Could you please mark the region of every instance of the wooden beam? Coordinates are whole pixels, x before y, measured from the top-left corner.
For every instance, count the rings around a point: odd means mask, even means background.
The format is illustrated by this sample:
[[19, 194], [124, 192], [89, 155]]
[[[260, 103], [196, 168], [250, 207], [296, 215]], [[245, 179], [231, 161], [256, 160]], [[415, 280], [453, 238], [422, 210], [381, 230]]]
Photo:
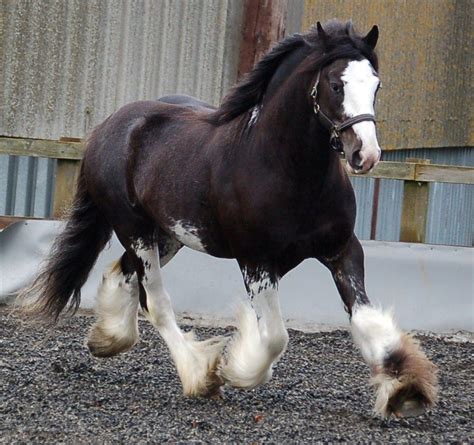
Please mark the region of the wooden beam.
[[[421, 182], [456, 183], [461, 184], [474, 184], [474, 167], [443, 165], [432, 165], [421, 162], [405, 162], [381, 161], [371, 172], [363, 175], [350, 173], [350, 176], [359, 177], [365, 177], [400, 180], [409, 180]], [[344, 164], [348, 163], [344, 160], [341, 160]]]
[[414, 164], [403, 162], [382, 161], [378, 164], [367, 176], [374, 178], [388, 179], [411, 180], [415, 178], [415, 172], [416, 168]]
[[467, 184], [474, 184], [474, 168], [470, 167], [443, 165], [430, 165], [416, 164], [416, 181], [429, 182], [452, 183]]
[[286, 28], [286, 21], [288, 5], [288, 0], [244, 0], [244, 16], [242, 30], [242, 39], [239, 57], [238, 74], [238, 78], [252, 69], [255, 64], [271, 47], [276, 42], [284, 37]]
[[59, 159], [58, 162], [56, 174], [56, 181], [53, 206], [53, 217], [60, 219], [71, 204], [73, 199], [77, 179], [79, 171], [80, 162], [76, 160], [64, 159]]
[[0, 154], [6, 155], [25, 156], [77, 160], [82, 159], [84, 151], [84, 144], [81, 142], [67, 142], [27, 138], [19, 138], [0, 136]]
[[[426, 230], [428, 209], [429, 197], [429, 183], [416, 181], [404, 181], [404, 189], [402, 210], [400, 234], [400, 242], [424, 243], [426, 238]], [[429, 164], [430, 160], [411, 159], [406, 160], [415, 164]]]
[[[385, 179], [408, 180], [414, 180], [415, 178], [416, 165], [411, 163], [402, 162], [386, 161], [382, 161], [370, 172], [365, 174], [361, 174], [349, 173], [350, 176], [359, 177], [367, 177]], [[343, 164], [346, 165], [348, 161], [342, 160]]]

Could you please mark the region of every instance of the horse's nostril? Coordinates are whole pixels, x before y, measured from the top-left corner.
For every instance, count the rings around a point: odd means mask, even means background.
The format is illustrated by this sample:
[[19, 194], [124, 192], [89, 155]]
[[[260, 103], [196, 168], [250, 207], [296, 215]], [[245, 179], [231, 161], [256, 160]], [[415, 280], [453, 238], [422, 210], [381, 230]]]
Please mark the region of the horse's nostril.
[[361, 167], [362, 165], [362, 158], [360, 154], [360, 150], [357, 150], [353, 153], [352, 158], [352, 162], [354, 166]]

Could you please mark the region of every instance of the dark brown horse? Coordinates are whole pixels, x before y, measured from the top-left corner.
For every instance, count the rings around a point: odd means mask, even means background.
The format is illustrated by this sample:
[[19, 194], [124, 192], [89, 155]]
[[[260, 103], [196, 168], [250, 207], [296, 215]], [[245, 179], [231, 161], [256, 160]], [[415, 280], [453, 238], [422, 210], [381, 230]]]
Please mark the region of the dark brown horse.
[[[350, 25], [332, 21], [323, 27], [319, 24], [307, 34], [288, 37], [275, 46], [229, 94], [218, 109], [187, 96], [170, 96], [157, 101], [140, 101], [123, 107], [98, 126], [88, 139], [74, 203], [66, 228], [56, 241], [46, 267], [23, 297], [39, 296], [33, 304], [33, 310], [56, 319], [69, 303], [73, 309], [79, 304], [80, 290], [96, 260], [114, 230], [125, 250], [123, 256], [106, 271], [98, 293], [97, 308], [98, 320], [89, 334], [88, 345], [94, 356], [109, 356], [131, 348], [138, 339], [137, 311], [140, 305], [147, 319], [157, 328], [170, 350], [186, 395], [214, 395], [222, 384], [249, 389], [270, 380], [272, 367], [287, 347], [288, 335], [281, 316], [277, 292], [279, 279], [307, 258], [318, 258], [331, 272], [350, 318], [353, 337], [372, 369], [377, 396], [375, 408], [380, 415], [411, 415], [433, 404], [436, 396], [436, 370], [414, 341], [398, 329], [391, 317], [370, 305], [364, 287], [364, 260], [362, 248], [353, 231], [356, 212], [354, 193], [338, 152], [344, 153], [351, 171], [365, 173], [379, 161], [380, 151], [375, 132], [374, 103], [379, 84], [377, 58], [374, 52], [379, 30], [375, 27], [363, 38]], [[216, 338], [199, 342], [179, 329], [159, 271], [183, 245], [222, 258], [235, 258], [239, 263], [250, 300], [239, 313], [239, 331], [231, 340]]]

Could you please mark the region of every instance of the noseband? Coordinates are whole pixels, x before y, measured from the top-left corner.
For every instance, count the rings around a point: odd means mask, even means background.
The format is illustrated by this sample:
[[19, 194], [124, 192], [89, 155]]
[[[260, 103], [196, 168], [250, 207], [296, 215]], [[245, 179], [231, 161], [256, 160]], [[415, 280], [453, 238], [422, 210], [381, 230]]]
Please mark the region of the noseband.
[[354, 124], [365, 121], [371, 121], [376, 123], [375, 115], [369, 114], [361, 114], [348, 119], [339, 124], [337, 124], [322, 111], [317, 101], [317, 90], [319, 83], [320, 73], [318, 73], [317, 78], [310, 94], [313, 100], [313, 109], [318, 121], [330, 132], [330, 144], [333, 149], [340, 153], [344, 153], [342, 143], [340, 137], [341, 132], [353, 126]]

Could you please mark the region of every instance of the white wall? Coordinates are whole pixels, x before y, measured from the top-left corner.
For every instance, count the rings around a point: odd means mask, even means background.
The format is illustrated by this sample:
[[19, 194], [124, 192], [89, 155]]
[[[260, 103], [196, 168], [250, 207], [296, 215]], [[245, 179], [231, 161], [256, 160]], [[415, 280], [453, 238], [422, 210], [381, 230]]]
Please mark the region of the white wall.
[[[366, 258], [366, 286], [370, 300], [385, 307], [393, 307], [400, 325], [407, 329], [424, 329], [436, 331], [461, 330], [474, 331], [474, 250], [470, 248], [378, 242], [363, 242]], [[235, 261], [218, 259], [183, 248], [164, 269], [164, 279], [177, 311], [216, 319], [232, 317], [234, 307], [239, 298], [245, 298], [244, 287]], [[280, 289], [283, 315], [297, 325], [314, 324], [324, 324], [335, 326], [347, 325], [347, 317], [329, 272], [315, 260], [307, 260], [285, 277], [281, 282]], [[61, 223], [48, 221], [30, 221], [14, 224], [0, 233], [0, 300], [27, 283], [50, 244]], [[83, 290], [82, 308], [92, 307], [95, 294], [104, 266], [118, 257], [123, 251], [115, 239], [103, 253]]]

